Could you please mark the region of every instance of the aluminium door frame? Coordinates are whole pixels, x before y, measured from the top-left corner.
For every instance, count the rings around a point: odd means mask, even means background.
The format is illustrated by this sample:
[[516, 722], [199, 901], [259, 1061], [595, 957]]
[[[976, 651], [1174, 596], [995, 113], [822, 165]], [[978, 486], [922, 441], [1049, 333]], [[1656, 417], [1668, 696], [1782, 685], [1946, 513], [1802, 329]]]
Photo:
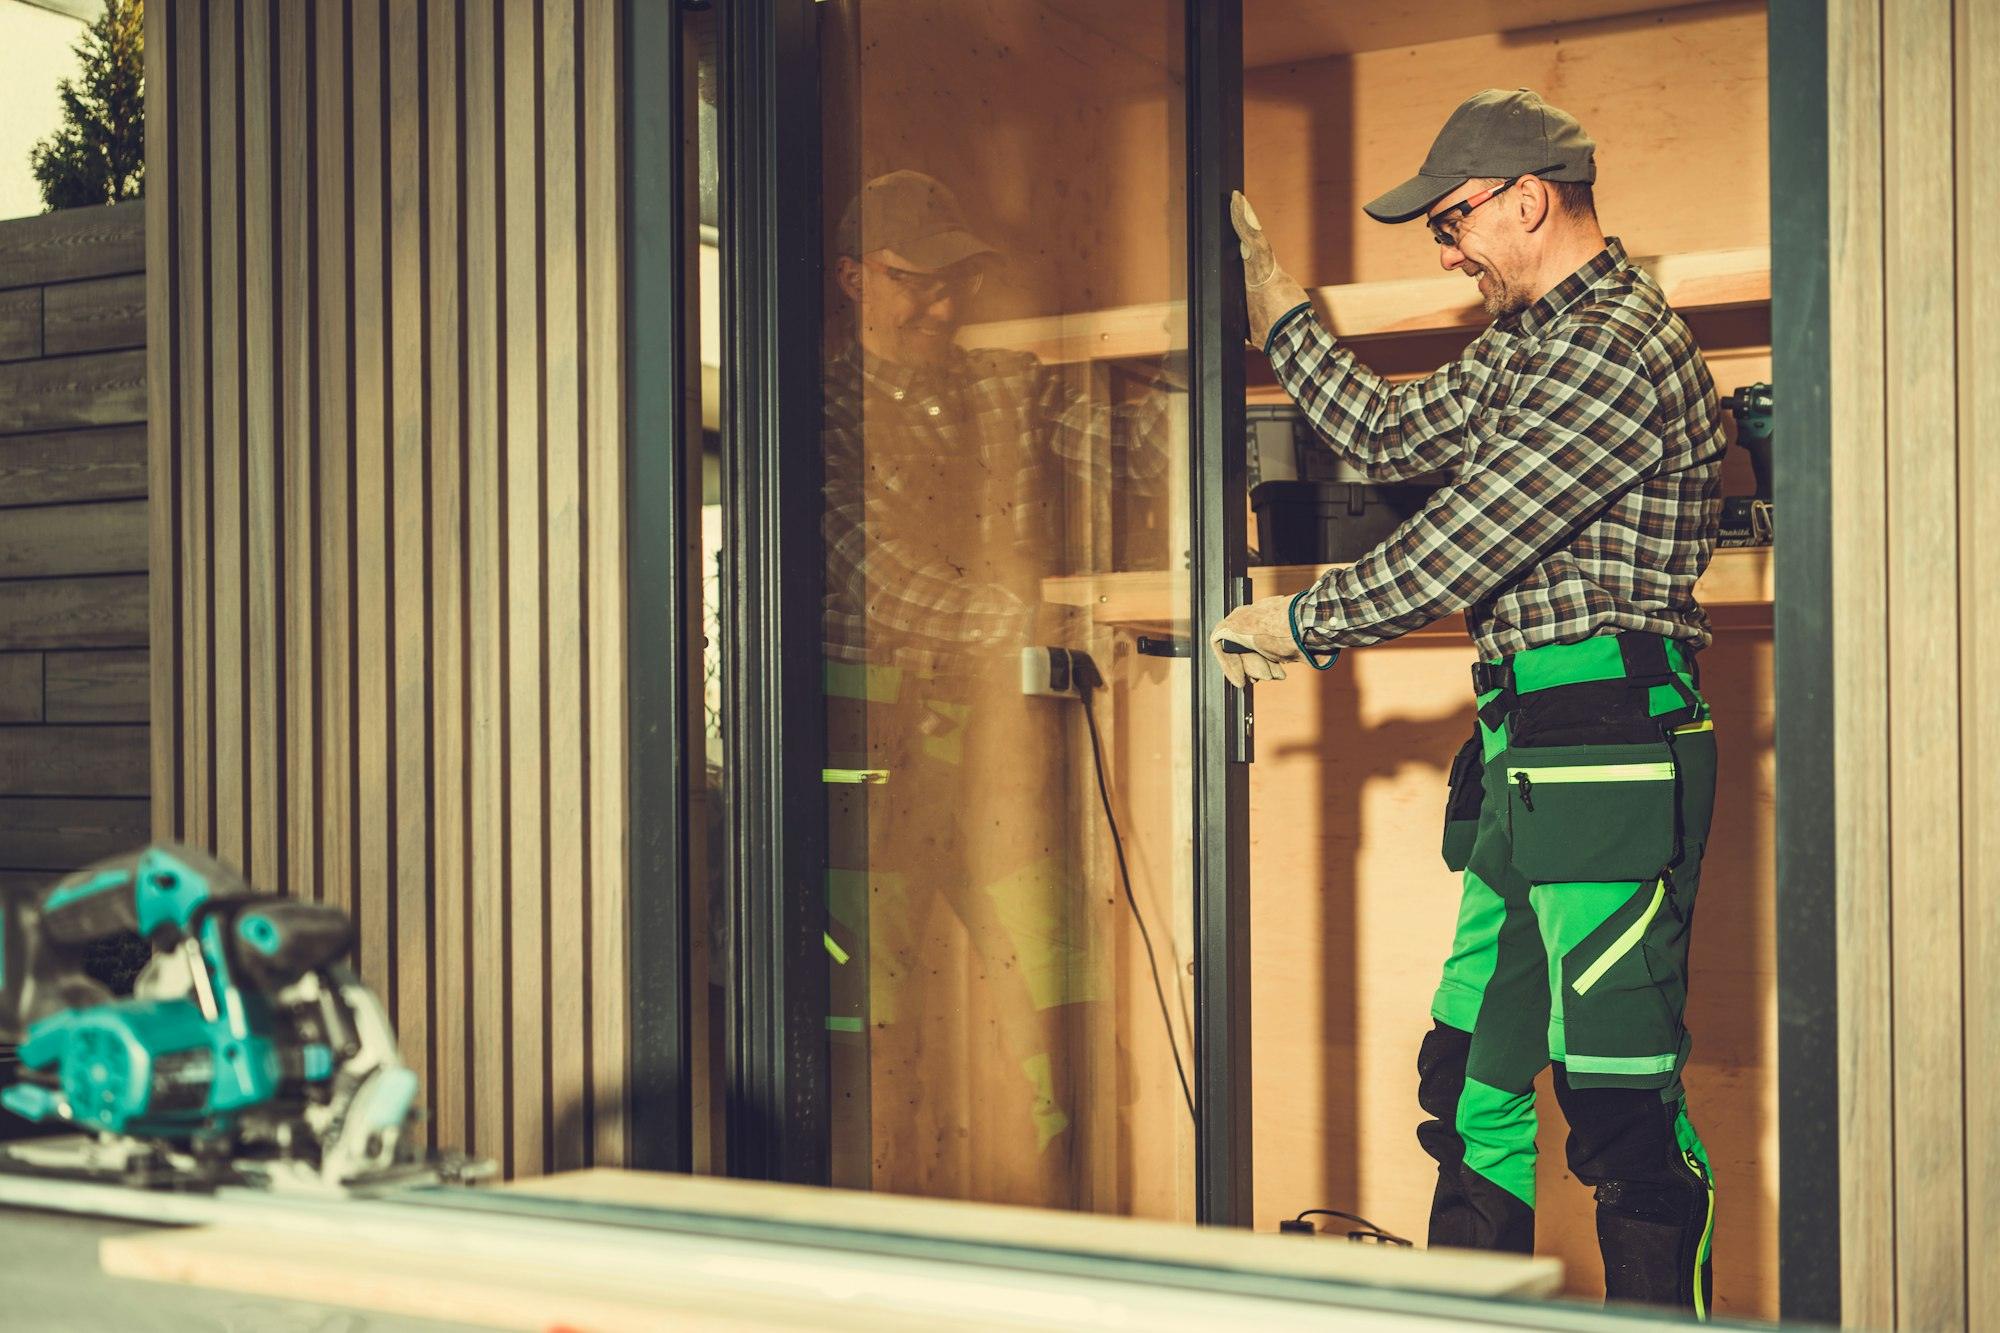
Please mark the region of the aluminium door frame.
[[1778, 1231], [1780, 1314], [1785, 1319], [1839, 1324], [1841, 1313], [1841, 1220], [1834, 761], [1834, 682], [1832, 585], [1827, 12], [1822, 0], [1770, 0], [1768, 19], [1772, 265], [1771, 333], [1777, 420], [1774, 487], [1784, 531], [1775, 550], [1774, 631], [1777, 757], [1775, 933], [1778, 999]]
[[824, 583], [821, 468], [820, 81], [815, 5], [809, 0], [733, 0], [721, 7], [719, 24], [723, 385], [722, 473], [726, 531], [721, 584], [731, 945], [726, 1097], [728, 1175], [826, 1185], [831, 1165], [825, 1020], [829, 971], [824, 947], [826, 822], [822, 614]]
[[691, 1044], [689, 999], [690, 795], [701, 735], [688, 701], [701, 676], [687, 633], [699, 596], [699, 569], [683, 555], [699, 522], [699, 491], [683, 462], [700, 430], [688, 413], [699, 387], [691, 243], [696, 219], [689, 200], [684, 112], [692, 105], [675, 0], [622, 0], [619, 11], [621, 240], [624, 311], [622, 337], [626, 486], [628, 908], [625, 1163], [634, 1168], [683, 1171], [692, 1168]]

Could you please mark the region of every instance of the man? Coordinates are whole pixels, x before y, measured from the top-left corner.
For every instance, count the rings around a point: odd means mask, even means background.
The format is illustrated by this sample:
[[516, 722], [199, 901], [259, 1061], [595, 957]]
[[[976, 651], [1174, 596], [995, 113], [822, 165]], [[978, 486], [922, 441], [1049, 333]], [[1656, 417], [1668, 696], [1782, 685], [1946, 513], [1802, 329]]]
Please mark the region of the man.
[[[886, 1188], [1064, 1207], [1075, 1202], [1067, 1005], [1092, 998], [1065, 803], [1050, 796], [1050, 775], [1065, 768], [1074, 719], [1059, 706], [1021, 693], [1021, 649], [1067, 642], [1069, 609], [1042, 604], [1042, 579], [1066, 569], [1063, 512], [1067, 483], [1081, 474], [1117, 481], [1119, 503], [1148, 496], [1165, 470], [1163, 404], [1148, 400], [1120, 410], [1088, 400], [1063, 372], [1019, 351], [960, 348], [956, 335], [1000, 254], [968, 226], [956, 196], [937, 179], [905, 169], [866, 182], [836, 229], [823, 422], [830, 770], [882, 776], [832, 789], [834, 882], [860, 875], [871, 920], [844, 920], [835, 894], [836, 989], [853, 968], [839, 958], [866, 943], [866, 1013], [836, 1015], [868, 1022], [873, 1081], [918, 1110], [874, 1126], [874, 1184]], [[975, 998], [923, 951], [922, 925], [940, 903], [957, 916], [978, 956]], [[950, 1019], [950, 1059], [925, 1050], [919, 1026]], [[1006, 1053], [1007, 1069], [989, 1072], [988, 1045]]]
[[1253, 335], [1325, 443], [1381, 480], [1441, 472], [1451, 477], [1426, 507], [1354, 566], [1330, 570], [1300, 596], [1260, 599], [1219, 622], [1211, 643], [1231, 682], [1282, 677], [1287, 662], [1329, 667], [1341, 648], [1379, 643], [1461, 610], [1478, 648], [1475, 735], [1452, 768], [1446, 863], [1465, 872], [1457, 930], [1419, 1058], [1420, 1141], [1439, 1164], [1429, 1242], [1526, 1252], [1533, 1248], [1536, 1074], [1551, 1061], [1574, 1174], [1595, 1187], [1608, 1297], [1708, 1309], [1714, 1182], [1679, 1080], [1689, 1047], [1682, 1021], [1690, 925], [1713, 799], [1714, 734], [1693, 661], [1712, 633], [1692, 591], [1715, 546], [1722, 437], [1714, 385], [1685, 325], [1594, 217], [1594, 145], [1574, 119], [1527, 91], [1487, 90], [1456, 108], [1415, 177], [1365, 207], [1384, 223], [1425, 218], [1445, 269], [1474, 279], [1492, 323], [1454, 364], [1398, 387], [1362, 368], [1316, 318], [1302, 288], [1278, 267], [1252, 208], [1236, 197]]

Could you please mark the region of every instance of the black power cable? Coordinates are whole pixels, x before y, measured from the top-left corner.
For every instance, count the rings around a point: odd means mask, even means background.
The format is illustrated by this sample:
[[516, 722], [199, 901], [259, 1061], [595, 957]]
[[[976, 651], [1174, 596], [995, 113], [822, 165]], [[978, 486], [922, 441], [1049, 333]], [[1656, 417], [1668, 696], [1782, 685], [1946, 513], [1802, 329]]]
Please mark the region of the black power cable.
[[1327, 1216], [1356, 1224], [1361, 1229], [1347, 1231], [1347, 1239], [1357, 1242], [1370, 1242], [1413, 1249], [1412, 1242], [1387, 1231], [1370, 1221], [1356, 1214], [1328, 1208], [1311, 1208], [1303, 1211], [1288, 1222], [1280, 1222], [1280, 1231], [1314, 1232], [1317, 1228], [1306, 1219], [1316, 1216]]
[[1150, 934], [1133, 890], [1131, 876], [1109, 793], [1100, 738], [1091, 703], [1091, 691], [1103, 682], [1091, 658], [1081, 650], [1071, 650], [1072, 670], [1072, 687], [1081, 701], [1090, 737], [1097, 784], [1112, 839], [1124, 894], [1142, 939], [1165, 1029], [1190, 1117], [1198, 1123], [1194, 1101], [1183, 1061]]

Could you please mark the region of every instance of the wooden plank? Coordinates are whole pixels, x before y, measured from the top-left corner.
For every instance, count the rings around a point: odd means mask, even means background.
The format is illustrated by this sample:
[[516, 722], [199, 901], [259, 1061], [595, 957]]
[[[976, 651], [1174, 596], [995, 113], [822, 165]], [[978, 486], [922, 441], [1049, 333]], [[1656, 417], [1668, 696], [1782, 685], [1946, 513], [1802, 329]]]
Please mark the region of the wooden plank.
[[390, 755], [395, 793], [394, 879], [383, 887], [396, 898], [393, 913], [397, 978], [395, 1018], [403, 1059], [422, 1073], [427, 1091], [439, 1083], [429, 1023], [433, 1012], [430, 847], [433, 829], [427, 770], [430, 753], [429, 670], [426, 615], [429, 439], [425, 347], [423, 249], [424, 165], [420, 152], [423, 83], [419, 71], [421, 15], [416, 0], [400, 0], [390, 6], [387, 33], [388, 123], [386, 127], [389, 231], [391, 398], [393, 404], [389, 504], [380, 521], [391, 528], [393, 543], [391, 578], [393, 750]]
[[506, 1136], [507, 1105], [511, 1095], [507, 1049], [511, 1027], [504, 925], [511, 885], [506, 852], [510, 779], [503, 746], [505, 587], [502, 581], [501, 437], [499, 216], [486, 202], [497, 199], [498, 142], [492, 109], [503, 95], [498, 63], [496, 14], [482, 4], [465, 11], [465, 156], [467, 448], [466, 500], [470, 532], [467, 561], [470, 716], [471, 917], [473, 1066], [477, 1080], [472, 1091], [473, 1142], [478, 1155], [508, 1163], [512, 1148]]
[[461, 400], [464, 372], [460, 227], [458, 107], [461, 72], [457, 64], [457, 13], [451, 6], [428, 7], [429, 246], [431, 465], [430, 564], [432, 666], [431, 729], [436, 774], [431, 873], [436, 929], [432, 955], [433, 983], [439, 996], [434, 1044], [438, 1074], [429, 1090], [439, 1145], [469, 1150], [474, 1077], [470, 1041], [468, 818], [469, 688], [465, 668], [467, 530]]
[[171, 9], [176, 22], [173, 40], [176, 119], [174, 159], [185, 167], [173, 185], [176, 280], [179, 299], [172, 344], [178, 367], [179, 418], [176, 422], [181, 509], [178, 551], [180, 568], [179, 644], [182, 790], [180, 826], [183, 836], [196, 845], [209, 846], [213, 838], [212, 697], [208, 684], [214, 636], [209, 594], [212, 546], [211, 437], [207, 407], [213, 394], [208, 327], [209, 294], [204, 262], [204, 236], [209, 224], [205, 180], [197, 166], [206, 153], [206, 48], [203, 38], [205, 8], [185, 4]]
[[627, 838], [630, 825], [626, 789], [625, 508], [622, 349], [619, 127], [620, 115], [616, 0], [584, 0], [585, 119], [583, 168], [586, 276], [586, 475], [585, 576], [589, 591], [588, 647], [590, 854], [590, 941], [593, 1162], [614, 1165], [624, 1162], [628, 1095], [625, 1079], [627, 968]]
[[145, 799], [103, 798], [61, 799], [13, 797], [0, 799], [0, 867], [63, 873], [147, 843], [152, 819]]
[[0, 292], [0, 361], [12, 361], [37, 357], [43, 355], [42, 338], [43, 300], [41, 288], [26, 288]]
[[[1189, 598], [1185, 571], [1134, 571], [1049, 577], [1043, 581], [1043, 599], [1052, 604], [1089, 608], [1098, 624], [1185, 633], [1177, 617]], [[1764, 613], [1760, 622], [1767, 627], [1775, 582], [1771, 548], [1733, 548], [1717, 551], [1694, 592], [1705, 609], [1740, 609]], [[1311, 585], [1329, 567], [1312, 565], [1250, 566], [1254, 597], [1296, 593]], [[1438, 632], [1463, 637], [1463, 618], [1452, 616], [1418, 632], [1420, 636]], [[1757, 623], [1754, 619], [1731, 622], [1738, 625]]]
[[545, 609], [547, 675], [547, 861], [549, 868], [547, 925], [549, 1050], [551, 1169], [570, 1170], [586, 1164], [585, 989], [567, 979], [587, 976], [584, 924], [585, 867], [584, 732], [588, 720], [583, 688], [565, 688], [557, 682], [584, 683], [582, 620], [589, 598], [582, 571], [579, 344], [577, 98], [574, 0], [544, 0], [542, 55], [544, 245], [545, 335], [544, 459], [547, 483], [543, 537], [549, 601]]
[[0, 724], [37, 723], [44, 720], [43, 654], [31, 652], [0, 653]]
[[1966, 1228], [1969, 1243], [1967, 1309], [1990, 1323], [2000, 1305], [2000, 1265], [1993, 1262], [1995, 1236], [2000, 1236], [2000, 903], [1989, 887], [2000, 880], [2000, 714], [1990, 691], [2000, 665], [2000, 497], [2000, 393], [1990, 369], [2000, 363], [2000, 267], [1976, 240], [1978, 221], [2000, 207], [2000, 172], [1980, 149], [2000, 128], [2000, 12], [1991, 3], [1956, 5], [1955, 58], [1959, 298], [1957, 307], [1961, 577], [1960, 619], [1960, 706], [1965, 754], [1961, 819], [1966, 844], [1963, 872]]
[[147, 290], [143, 273], [57, 285], [45, 288], [44, 354], [50, 356], [139, 347], [147, 344]]
[[[695, 1234], [658, 1232], [659, 1264], [635, 1262], [634, 1245], [612, 1244], [555, 1224], [534, 1230], [476, 1222], [468, 1235], [423, 1223], [378, 1219], [370, 1232], [331, 1220], [273, 1228], [236, 1225], [172, 1229], [104, 1240], [99, 1260], [112, 1275], [177, 1281], [523, 1329], [586, 1327], [606, 1330], [827, 1328], [832, 1329], [1019, 1328], [1023, 1321], [1004, 1298], [990, 1299], [994, 1272], [974, 1266], [961, 1275], [971, 1290], [962, 1290], [948, 1264], [918, 1278], [906, 1259], [857, 1260], [857, 1276], [839, 1300], [829, 1301], [821, 1266], [758, 1265], [753, 1242], [707, 1266], [682, 1254], [715, 1250]], [[1549, 1258], [1297, 1242], [1290, 1238], [1136, 1220], [750, 1182], [682, 1179], [694, 1189], [678, 1190], [662, 1175], [639, 1181], [578, 1182], [566, 1175], [560, 1181], [635, 1206], [735, 1219], [775, 1215], [794, 1224], [895, 1237], [942, 1234], [953, 1240], [1058, 1256], [1086, 1255], [1107, 1266], [1133, 1261], [1275, 1280], [1432, 1292], [1487, 1299], [1544, 1295], [1559, 1286], [1561, 1265]], [[1211, 1309], [1200, 1290], [1162, 1291], [1112, 1280], [1059, 1326], [1099, 1323], [1219, 1327], [1246, 1316], [1239, 1297], [1221, 1296]], [[1350, 1326], [1354, 1311], [1317, 1302], [1284, 1306], [1284, 1327]], [[1016, 1273], [1021, 1301], [1042, 1308], [1065, 1278]]]
[[348, 295], [347, 257], [346, 84], [338, 56], [345, 41], [341, 9], [323, 4], [312, 11], [318, 26], [313, 38], [317, 52], [314, 160], [317, 167], [316, 269], [318, 318], [314, 450], [318, 461], [317, 550], [319, 582], [314, 603], [318, 616], [319, 718], [317, 732], [323, 747], [319, 765], [320, 887], [324, 900], [352, 914], [355, 908], [352, 714], [353, 558], [349, 535], [352, 498], [348, 475], [355, 440], [348, 407], [348, 342], [353, 314]]
[[[1895, 1021], [1893, 1078], [1897, 1325], [1909, 1327], [1963, 1327], [1967, 1322], [1964, 1152], [1961, 779], [1958, 600], [1961, 564], [1956, 523], [1938, 521], [1958, 485], [1956, 454], [1897, 426], [1887, 431], [1890, 730], [1886, 765], [1895, 826], [1904, 831], [1890, 843], [1891, 998]], [[1955, 265], [1928, 220], [1953, 214], [1952, 98], [1940, 95], [1939, 71], [1951, 68], [1951, 0], [1900, 0], [1882, 8], [1884, 197], [1898, 201], [1885, 232], [1887, 422], [1933, 421], [1946, 430], [1957, 416]]]
[[242, 96], [239, 62], [242, 0], [211, 0], [207, 6], [208, 70], [211, 103], [206, 181], [211, 401], [209, 438], [212, 502], [208, 555], [212, 568], [211, 719], [214, 852], [225, 861], [241, 867], [247, 859], [247, 818], [251, 789], [246, 766], [247, 723], [246, 634], [243, 594], [245, 576], [243, 404], [247, 345], [243, 321], [243, 297], [246, 287], [238, 236], [243, 187], [237, 164], [241, 139], [236, 112]]
[[[961, 338], [966, 346], [1025, 350], [1048, 362], [1163, 356], [1184, 336], [1185, 310], [1179, 303], [1170, 302], [967, 325]], [[1347, 342], [1477, 331], [1490, 322], [1476, 300], [1467, 300], [1468, 282], [1460, 276], [1320, 286], [1309, 291], [1322, 322]], [[1633, 262], [1659, 280], [1671, 304], [1683, 314], [1748, 308], [1770, 301], [1769, 250], [1748, 248], [1680, 255], [1636, 257]]]
[[134, 482], [154, 498], [149, 551], [152, 574], [149, 640], [163, 648], [152, 660], [151, 681], [153, 811], [159, 837], [180, 837], [178, 771], [180, 739], [176, 705], [180, 694], [178, 629], [180, 510], [177, 495], [180, 439], [174, 408], [175, 381], [173, 280], [175, 263], [172, 198], [176, 176], [176, 137], [171, 128], [176, 103], [175, 74], [169, 52], [173, 31], [164, 7], [156, 5], [144, 18], [145, 76], [157, 111], [146, 124], [146, 154], [155, 174], [155, 186], [145, 195], [147, 298], [148, 424], [144, 433], [133, 431], [133, 451], [147, 470]]
[[[544, 952], [549, 883], [544, 864], [549, 822], [544, 796], [548, 779], [544, 741], [547, 705], [543, 661], [546, 610], [539, 581], [547, 552], [542, 528], [544, 421], [539, 377], [547, 340], [538, 293], [541, 266], [537, 162], [541, 152], [532, 115], [519, 114], [509, 105], [501, 132], [504, 259], [500, 275], [504, 325], [503, 461], [505, 557], [506, 745], [509, 788], [508, 817], [511, 1016], [509, 1039], [513, 1063], [511, 1168], [516, 1175], [548, 1170], [544, 1100], [550, 1052], [543, 1025], [549, 994]], [[502, 0], [501, 84], [506, 91], [534, 88], [539, 78], [534, 40], [536, 0]]]
[[0, 796], [147, 796], [150, 777], [150, 761], [145, 727], [122, 726], [83, 727], [46, 725], [37, 727], [0, 728]]
[[116, 274], [142, 272], [146, 266], [144, 200], [135, 200], [98, 208], [71, 209], [0, 223], [0, 289]]
[[[1279, 1236], [1226, 1228], [1197, 1228], [1154, 1220], [830, 1188], [641, 1171], [596, 1169], [515, 1182], [505, 1187], [509, 1193], [727, 1219], [755, 1219], [894, 1236], [919, 1234], [953, 1241], [1192, 1265], [1231, 1271], [1487, 1295], [1547, 1293], [1558, 1269], [1551, 1261], [1450, 1250], [1429, 1251], [1337, 1245], [1296, 1245]], [[1375, 1257], [1394, 1254], [1395, 1265], [1383, 1267]]]
[[137, 647], [147, 643], [148, 620], [147, 579], [145, 575], [118, 575], [69, 579], [47, 579], [0, 583], [0, 650], [46, 648]]
[[142, 650], [52, 652], [46, 655], [46, 719], [53, 723], [148, 723], [150, 707], [149, 651]]
[[245, 871], [256, 884], [281, 884], [279, 842], [286, 775], [280, 762], [279, 599], [278, 424], [275, 413], [280, 351], [275, 298], [279, 276], [274, 265], [274, 179], [279, 165], [273, 156], [273, 8], [252, 2], [244, 6], [242, 21], [243, 151], [245, 165], [241, 187], [243, 217], [244, 421], [242, 580], [247, 592], [244, 610], [247, 815]]
[[0, 506], [134, 498], [143, 498], [149, 493], [147, 428], [134, 425], [97, 430], [0, 438]]
[[88, 504], [44, 506], [13, 511], [0, 526], [0, 579], [87, 574], [142, 572], [147, 568], [149, 553], [148, 503], [142, 499]]
[[394, 1014], [397, 1007], [397, 962], [392, 942], [394, 801], [389, 743], [391, 658], [388, 570], [390, 437], [388, 427], [384, 214], [388, 184], [384, 168], [383, 65], [386, 35], [380, 30], [380, 8], [363, 4], [350, 12], [352, 54], [349, 69], [349, 124], [353, 187], [351, 221], [353, 314], [356, 333], [353, 355], [355, 630], [355, 756], [358, 796], [353, 815], [357, 836], [357, 897], [354, 908], [360, 970]]
[[318, 849], [319, 780], [314, 715], [319, 703], [315, 691], [318, 542], [316, 431], [312, 292], [313, 262], [307, 189], [313, 110], [307, 99], [306, 46], [313, 19], [311, 12], [284, 6], [278, 14], [279, 80], [278, 131], [280, 235], [279, 303], [283, 344], [279, 419], [283, 453], [279, 542], [284, 573], [283, 690], [286, 703], [286, 804], [282, 816], [288, 891], [301, 898], [319, 901], [323, 891]]
[[144, 351], [125, 351], [29, 361], [0, 365], [0, 433], [18, 433], [144, 422], [146, 413], [146, 357]]

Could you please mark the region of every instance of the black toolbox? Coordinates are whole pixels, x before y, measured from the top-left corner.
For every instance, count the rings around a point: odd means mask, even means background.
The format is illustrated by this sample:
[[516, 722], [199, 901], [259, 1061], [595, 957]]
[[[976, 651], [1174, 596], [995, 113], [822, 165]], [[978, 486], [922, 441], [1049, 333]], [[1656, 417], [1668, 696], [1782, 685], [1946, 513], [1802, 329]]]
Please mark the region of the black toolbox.
[[1393, 483], [1374, 483], [1317, 437], [1296, 407], [1261, 405], [1248, 408], [1246, 430], [1252, 487], [1250, 497], [1257, 524], [1258, 564], [1341, 564], [1361, 558], [1425, 505], [1445, 479], [1441, 477]]

